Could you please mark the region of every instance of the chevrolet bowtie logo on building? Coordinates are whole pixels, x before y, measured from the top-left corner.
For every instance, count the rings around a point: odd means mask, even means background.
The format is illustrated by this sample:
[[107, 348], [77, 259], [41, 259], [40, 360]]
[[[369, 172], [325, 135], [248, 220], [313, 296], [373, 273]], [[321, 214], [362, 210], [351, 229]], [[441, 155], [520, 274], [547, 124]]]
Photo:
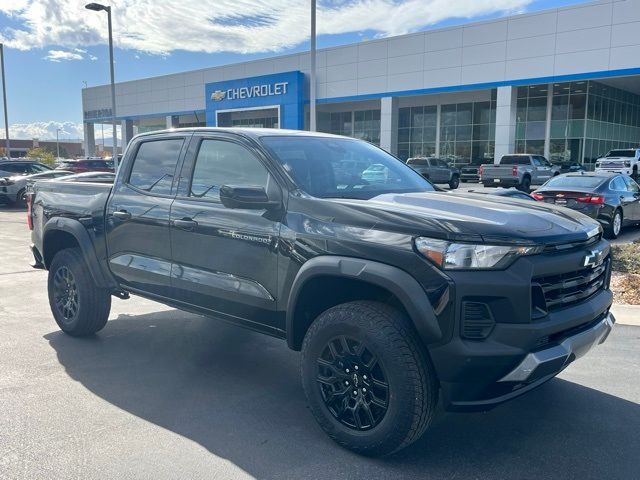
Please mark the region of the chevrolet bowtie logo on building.
[[226, 96], [226, 92], [221, 90], [215, 90], [211, 95], [211, 99], [214, 101], [219, 101], [223, 100]]

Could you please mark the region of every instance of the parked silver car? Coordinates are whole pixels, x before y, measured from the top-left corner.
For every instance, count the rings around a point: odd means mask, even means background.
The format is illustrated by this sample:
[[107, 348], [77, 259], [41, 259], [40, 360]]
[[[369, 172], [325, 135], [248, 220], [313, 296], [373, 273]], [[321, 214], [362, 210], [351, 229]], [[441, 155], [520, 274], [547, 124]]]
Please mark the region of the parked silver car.
[[37, 181], [46, 180], [67, 176], [72, 174], [72, 172], [57, 170], [49, 170], [44, 172], [28, 175], [16, 175], [9, 177], [0, 178], [0, 201], [13, 205], [23, 206], [26, 205], [26, 194], [30, 186]]

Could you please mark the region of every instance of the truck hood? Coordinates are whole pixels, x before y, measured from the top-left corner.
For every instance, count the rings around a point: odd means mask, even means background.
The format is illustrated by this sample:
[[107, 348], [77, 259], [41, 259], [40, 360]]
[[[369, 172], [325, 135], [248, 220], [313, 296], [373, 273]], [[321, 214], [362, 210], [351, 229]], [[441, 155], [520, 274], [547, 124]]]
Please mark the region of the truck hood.
[[[475, 194], [447, 192], [425, 192], [423, 193], [385, 194], [366, 200], [337, 199], [333, 200], [358, 211], [360, 219], [376, 218], [375, 224], [369, 227], [377, 230], [401, 232], [417, 236], [422, 235], [456, 241], [513, 243], [520, 244], [556, 244], [585, 241], [599, 231], [599, 224], [590, 218], [572, 210], [548, 204], [482, 194]], [[349, 220], [336, 218], [337, 222]]]

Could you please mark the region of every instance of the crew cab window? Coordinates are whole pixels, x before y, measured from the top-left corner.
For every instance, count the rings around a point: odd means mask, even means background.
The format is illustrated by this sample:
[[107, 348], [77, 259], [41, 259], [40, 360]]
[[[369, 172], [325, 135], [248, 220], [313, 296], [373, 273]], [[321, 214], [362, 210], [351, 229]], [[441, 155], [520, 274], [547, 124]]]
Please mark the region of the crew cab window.
[[155, 140], [143, 142], [138, 149], [131, 171], [128, 182], [132, 186], [151, 193], [160, 194], [169, 194], [171, 190], [176, 168], [184, 139], [167, 139], [165, 140]]
[[219, 140], [202, 140], [196, 159], [189, 196], [197, 198], [203, 198], [215, 200], [219, 200], [220, 187], [224, 185], [251, 187], [266, 187], [268, 178], [268, 171], [250, 151], [241, 145], [229, 141]]
[[433, 166], [446, 168], [448, 165], [444, 160], [438, 159], [432, 159], [431, 161]]
[[27, 169], [25, 164], [21, 163], [16, 163], [14, 164], [3, 164], [0, 169], [0, 170], [13, 173], [26, 173]]
[[422, 166], [429, 166], [429, 161], [425, 158], [412, 158], [407, 161], [407, 165]]
[[532, 156], [533, 164], [536, 166], [541, 166], [543, 165], [539, 158], [534, 156], [533, 158]]
[[50, 169], [50, 168], [40, 164], [31, 164], [30, 167], [29, 171], [32, 173], [39, 173], [46, 172], [52, 169]]

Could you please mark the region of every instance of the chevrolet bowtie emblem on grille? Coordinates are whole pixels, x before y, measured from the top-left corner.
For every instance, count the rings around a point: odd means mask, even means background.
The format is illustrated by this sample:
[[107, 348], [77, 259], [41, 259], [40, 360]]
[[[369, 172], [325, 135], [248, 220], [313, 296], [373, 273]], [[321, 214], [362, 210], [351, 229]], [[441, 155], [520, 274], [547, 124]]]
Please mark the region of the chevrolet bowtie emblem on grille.
[[592, 250], [585, 256], [584, 261], [584, 267], [594, 267], [600, 264], [602, 261], [604, 253], [602, 250]]
[[211, 95], [211, 99], [214, 101], [219, 101], [223, 100], [226, 96], [226, 92], [221, 90], [215, 90]]

